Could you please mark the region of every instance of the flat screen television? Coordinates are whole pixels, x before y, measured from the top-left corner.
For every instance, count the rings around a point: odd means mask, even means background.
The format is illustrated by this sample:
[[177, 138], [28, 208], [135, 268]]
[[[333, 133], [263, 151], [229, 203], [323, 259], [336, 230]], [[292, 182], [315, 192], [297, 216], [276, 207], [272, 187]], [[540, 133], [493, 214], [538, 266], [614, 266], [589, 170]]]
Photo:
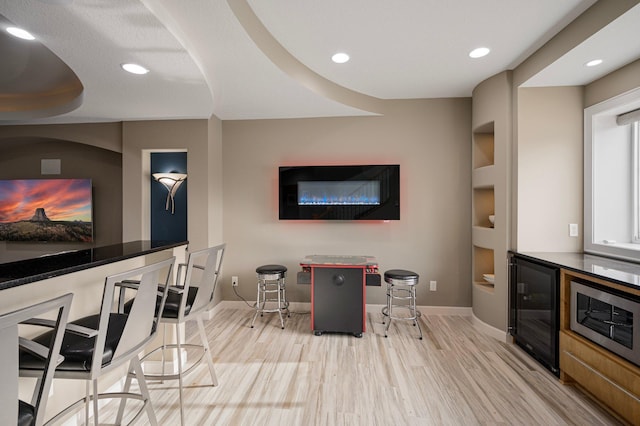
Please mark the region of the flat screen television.
[[92, 179], [15, 179], [13, 180], [0, 180], [0, 241], [63, 242], [93, 242], [92, 201]]
[[279, 171], [279, 219], [284, 220], [400, 220], [400, 165], [341, 165], [339, 166], [280, 166]]

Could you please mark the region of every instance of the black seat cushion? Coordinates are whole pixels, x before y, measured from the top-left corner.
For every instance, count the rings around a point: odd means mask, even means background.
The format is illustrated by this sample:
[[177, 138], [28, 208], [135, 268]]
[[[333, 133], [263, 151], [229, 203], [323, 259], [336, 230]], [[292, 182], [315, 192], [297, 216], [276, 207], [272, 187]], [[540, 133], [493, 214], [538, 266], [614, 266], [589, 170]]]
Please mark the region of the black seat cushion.
[[34, 407], [27, 403], [19, 399], [19, 409], [17, 426], [30, 426], [34, 424], [35, 416], [35, 412]]
[[385, 272], [384, 275], [385, 279], [404, 280], [418, 280], [419, 276], [418, 274], [412, 271], [400, 269], [393, 269]]
[[[177, 318], [183, 294], [176, 293], [169, 291], [165, 303], [165, 305], [162, 316], [164, 318]], [[188, 315], [192, 307], [199, 289], [196, 287], [189, 287], [187, 295], [187, 299], [185, 307], [185, 315]], [[133, 302], [131, 301], [125, 303], [124, 312], [128, 313], [130, 310]], [[156, 305], [156, 315], [161, 301], [161, 296], [158, 295]]]
[[[167, 318], [177, 318], [180, 305], [182, 300], [183, 294], [180, 294], [169, 292], [166, 299], [162, 317]], [[185, 315], [188, 315], [192, 307], [196, 297], [198, 291], [198, 287], [189, 287], [187, 297], [185, 308]], [[158, 306], [161, 300], [159, 296], [157, 300]]]
[[256, 268], [256, 273], [261, 274], [274, 274], [283, 273], [287, 271], [286, 267], [282, 265], [272, 264], [268, 264], [270, 265], [263, 265]]
[[[64, 356], [64, 361], [57, 368], [57, 370], [66, 371], [90, 371], [92, 363], [96, 337], [90, 338], [66, 331], [61, 345], [60, 354]], [[127, 314], [111, 313], [108, 324], [104, 351], [102, 355], [102, 366], [110, 364], [125, 327], [128, 316]], [[25, 369], [42, 369], [44, 364], [44, 360], [24, 352], [20, 352], [20, 368]], [[94, 329], [98, 329], [100, 315], [93, 315], [71, 322], [71, 323]], [[51, 340], [52, 332], [46, 332], [32, 340], [49, 347]]]

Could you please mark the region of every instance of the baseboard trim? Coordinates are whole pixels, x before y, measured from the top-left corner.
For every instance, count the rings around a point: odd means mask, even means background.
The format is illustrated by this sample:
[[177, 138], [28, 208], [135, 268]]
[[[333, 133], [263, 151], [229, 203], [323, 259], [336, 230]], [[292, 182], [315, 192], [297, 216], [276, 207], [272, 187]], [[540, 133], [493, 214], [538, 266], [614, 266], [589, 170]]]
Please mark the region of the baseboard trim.
[[472, 325], [479, 331], [494, 338], [499, 341], [508, 343], [509, 336], [507, 332], [499, 329], [488, 324], [481, 320], [476, 316], [472, 312]]
[[[425, 315], [447, 315], [472, 316], [472, 307], [440, 306], [418, 306], [418, 309]], [[215, 305], [209, 312], [209, 316], [211, 319], [217, 310], [225, 308], [229, 308], [249, 310], [253, 310], [253, 307], [249, 306], [244, 301], [232, 301], [224, 300]], [[310, 311], [311, 307], [310, 302], [291, 302], [289, 307], [291, 311]], [[385, 305], [381, 304], [367, 304], [366, 306], [367, 312], [380, 312]]]
[[[504, 331], [494, 327], [482, 321], [475, 316], [471, 307], [441, 306], [418, 306], [418, 310], [424, 315], [464, 316], [465, 317], [470, 317], [475, 329], [500, 341], [508, 342], [508, 334]], [[217, 310], [225, 308], [243, 309], [249, 311], [253, 310], [253, 307], [249, 306], [244, 301], [232, 301], [224, 300], [215, 305], [209, 312], [209, 318], [213, 318]], [[293, 312], [309, 312], [311, 307], [309, 302], [290, 302], [290, 310]], [[380, 312], [385, 305], [379, 304], [366, 304], [367, 312]]]

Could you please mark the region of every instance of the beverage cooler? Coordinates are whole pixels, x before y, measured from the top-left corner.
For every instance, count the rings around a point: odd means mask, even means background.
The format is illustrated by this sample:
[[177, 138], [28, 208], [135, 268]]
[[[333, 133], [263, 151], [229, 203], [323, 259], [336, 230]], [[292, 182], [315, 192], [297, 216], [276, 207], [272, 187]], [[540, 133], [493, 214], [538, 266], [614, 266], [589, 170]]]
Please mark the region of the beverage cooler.
[[509, 253], [509, 333], [513, 336], [514, 342], [554, 374], [559, 377], [559, 268], [549, 264], [541, 263], [515, 253]]

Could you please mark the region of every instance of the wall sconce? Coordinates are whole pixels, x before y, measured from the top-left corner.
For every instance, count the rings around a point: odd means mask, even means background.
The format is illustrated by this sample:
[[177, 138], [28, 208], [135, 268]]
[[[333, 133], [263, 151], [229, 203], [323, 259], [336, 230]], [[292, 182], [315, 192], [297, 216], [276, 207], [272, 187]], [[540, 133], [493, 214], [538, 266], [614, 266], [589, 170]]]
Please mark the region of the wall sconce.
[[171, 172], [169, 173], [153, 173], [152, 175], [154, 179], [160, 183], [167, 189], [168, 193], [166, 202], [166, 206], [165, 210], [169, 210], [169, 206], [171, 205], [171, 213], [174, 214], [175, 210], [175, 204], [174, 197], [178, 189], [181, 185], [187, 178], [187, 174]]

